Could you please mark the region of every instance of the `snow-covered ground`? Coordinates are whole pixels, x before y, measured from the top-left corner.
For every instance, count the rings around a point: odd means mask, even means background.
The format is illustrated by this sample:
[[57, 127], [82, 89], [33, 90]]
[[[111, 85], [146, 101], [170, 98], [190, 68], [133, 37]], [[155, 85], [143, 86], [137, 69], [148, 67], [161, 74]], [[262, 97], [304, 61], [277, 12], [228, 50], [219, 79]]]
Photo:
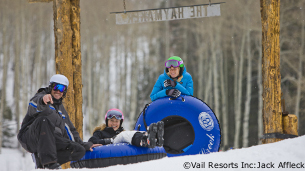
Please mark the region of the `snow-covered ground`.
[[[276, 143], [254, 146], [247, 148], [237, 149], [224, 152], [221, 152], [203, 155], [195, 155], [169, 158], [167, 157], [162, 159], [151, 161], [134, 164], [113, 166], [101, 169], [69, 169], [67, 170], [97, 171], [99, 170], [108, 171], [160, 171], [164, 170], [168, 171], [191, 170], [223, 170], [227, 171], [234, 170], [281, 170], [305, 170], [305, 135], [297, 138], [284, 140]], [[34, 165], [29, 153], [26, 154], [26, 157], [22, 157], [22, 153], [15, 149], [2, 149], [2, 153], [0, 156], [0, 171], [34, 170]]]

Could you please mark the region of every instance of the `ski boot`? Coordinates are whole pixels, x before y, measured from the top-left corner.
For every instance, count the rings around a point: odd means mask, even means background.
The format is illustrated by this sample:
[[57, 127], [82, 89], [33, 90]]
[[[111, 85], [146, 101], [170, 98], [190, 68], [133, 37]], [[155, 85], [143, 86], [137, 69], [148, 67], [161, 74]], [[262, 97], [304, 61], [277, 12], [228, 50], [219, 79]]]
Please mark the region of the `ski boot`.
[[156, 144], [157, 126], [157, 124], [156, 123], [152, 123], [152, 125], [151, 123], [147, 130], [143, 136], [143, 137], [140, 144], [141, 146], [151, 148], [155, 148]]
[[45, 165], [44, 166], [45, 169], [55, 170], [62, 169], [61, 165], [58, 163], [53, 163]]
[[163, 139], [164, 133], [164, 122], [162, 121], [158, 121], [157, 124], [157, 136], [156, 134], [157, 140], [156, 145], [160, 147], [162, 147], [164, 143], [164, 137]]
[[146, 133], [144, 134], [142, 139], [140, 143], [140, 146], [151, 148], [153, 148], [157, 146], [162, 147], [164, 143], [164, 137], [163, 139], [164, 133], [164, 122], [162, 121], [158, 121], [160, 122], [150, 124], [150, 126], [148, 128]]

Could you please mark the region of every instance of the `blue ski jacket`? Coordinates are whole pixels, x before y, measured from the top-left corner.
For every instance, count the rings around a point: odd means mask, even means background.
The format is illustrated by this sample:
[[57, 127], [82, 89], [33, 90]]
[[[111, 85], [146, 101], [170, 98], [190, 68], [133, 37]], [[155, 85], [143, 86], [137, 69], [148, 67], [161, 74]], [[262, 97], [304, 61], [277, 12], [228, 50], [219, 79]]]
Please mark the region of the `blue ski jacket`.
[[192, 76], [187, 72], [185, 67], [181, 77], [177, 80], [177, 85], [174, 87], [164, 87], [164, 81], [168, 79], [174, 80], [167, 75], [166, 70], [164, 70], [164, 73], [160, 75], [157, 81], [154, 86], [152, 91], [150, 95], [151, 100], [154, 101], [160, 98], [168, 96], [166, 94], [166, 90], [169, 89], [178, 89], [181, 93], [183, 95], [193, 95], [193, 83]]

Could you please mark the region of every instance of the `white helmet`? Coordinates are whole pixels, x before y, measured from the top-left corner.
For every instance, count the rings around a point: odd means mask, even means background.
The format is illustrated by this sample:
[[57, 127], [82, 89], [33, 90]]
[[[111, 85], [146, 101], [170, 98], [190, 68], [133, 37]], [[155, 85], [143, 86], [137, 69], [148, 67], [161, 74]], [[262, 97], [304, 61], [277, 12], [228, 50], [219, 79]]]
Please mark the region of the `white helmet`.
[[57, 75], [53, 75], [50, 80], [50, 85], [55, 82], [56, 83], [58, 83], [64, 85], [68, 87], [69, 83], [69, 82], [66, 76], [59, 74], [55, 74]]

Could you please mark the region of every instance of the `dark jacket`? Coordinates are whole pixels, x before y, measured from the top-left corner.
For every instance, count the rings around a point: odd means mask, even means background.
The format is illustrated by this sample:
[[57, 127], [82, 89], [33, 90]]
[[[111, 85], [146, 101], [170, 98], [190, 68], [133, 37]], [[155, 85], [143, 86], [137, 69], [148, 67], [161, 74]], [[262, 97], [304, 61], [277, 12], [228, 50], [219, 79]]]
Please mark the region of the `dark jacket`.
[[101, 129], [94, 131], [93, 135], [89, 140], [89, 142], [91, 142], [95, 144], [101, 144], [105, 145], [108, 143], [105, 143], [105, 139], [110, 138], [112, 138], [117, 135], [121, 132], [124, 131], [123, 127], [121, 127], [115, 131], [114, 130], [112, 127], [106, 127], [103, 129]]
[[54, 124], [55, 128], [54, 133], [58, 135], [67, 139], [69, 139], [78, 143], [83, 146], [86, 150], [89, 150], [92, 145], [92, 143], [88, 142], [86, 143], [82, 141], [76, 129], [72, 123], [69, 118], [69, 116], [62, 103], [61, 100], [57, 100], [53, 98], [53, 104], [49, 104], [45, 105], [43, 101], [43, 96], [47, 94], [49, 94], [49, 92], [48, 88], [41, 88], [30, 101], [27, 113], [24, 119], [23, 120], [21, 128], [18, 135], [18, 139], [24, 148], [24, 144], [26, 144], [26, 140], [23, 140], [22, 135], [27, 129], [33, 120], [40, 116], [47, 115], [51, 123]]

